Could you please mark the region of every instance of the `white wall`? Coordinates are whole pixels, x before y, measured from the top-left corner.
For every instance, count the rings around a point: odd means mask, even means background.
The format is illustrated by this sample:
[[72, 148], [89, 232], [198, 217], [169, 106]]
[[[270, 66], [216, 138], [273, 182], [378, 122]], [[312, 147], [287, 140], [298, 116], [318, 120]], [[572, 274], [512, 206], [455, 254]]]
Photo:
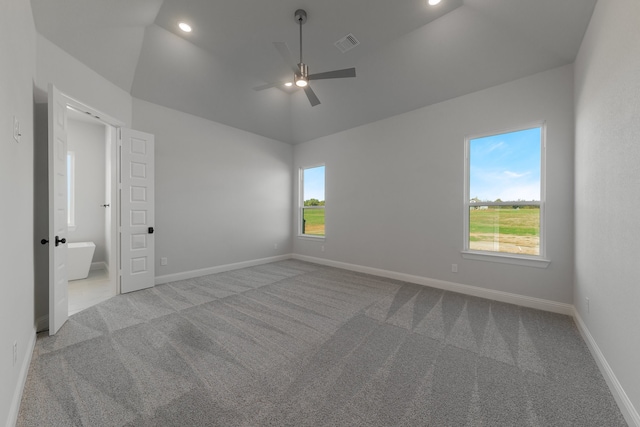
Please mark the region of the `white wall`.
[[46, 92], [49, 83], [53, 83], [61, 92], [70, 97], [118, 120], [130, 127], [132, 110], [132, 99], [130, 94], [113, 84], [42, 36], [37, 34], [37, 77], [35, 82], [37, 89], [37, 101], [47, 103]]
[[[637, 218], [640, 213], [640, 99], [640, 3], [636, 0], [609, 0], [598, 2], [575, 64], [576, 149], [575, 158], [575, 248], [575, 282], [574, 303], [577, 310], [635, 409], [635, 424], [640, 426], [640, 370], [638, 364], [640, 352], [640, 311], [637, 306], [640, 301], [638, 250], [640, 235]], [[590, 298], [590, 309], [586, 309], [586, 298]]]
[[[155, 135], [156, 276], [163, 276], [286, 254], [291, 252], [292, 149], [290, 145], [140, 100], [133, 99], [133, 128]], [[168, 257], [168, 266], [160, 266], [160, 257]]]
[[104, 124], [92, 123], [69, 119], [68, 124], [68, 150], [75, 153], [75, 229], [69, 229], [68, 236], [68, 242], [79, 242], [90, 241], [95, 243], [96, 247], [92, 262], [106, 262], [106, 237], [105, 233], [106, 209], [101, 206], [109, 200], [105, 194], [106, 188], [106, 130]]
[[[565, 303], [572, 303], [573, 259], [573, 71], [570, 65], [539, 74], [295, 146], [293, 163], [297, 167], [326, 163], [326, 240], [322, 242], [294, 237], [294, 253], [423, 277], [442, 280]], [[463, 244], [463, 204], [464, 136], [530, 124], [540, 120], [547, 121], [547, 251], [551, 264], [545, 269], [462, 259], [460, 252]], [[458, 274], [450, 271], [454, 262], [459, 268]]]
[[[23, 381], [26, 375], [34, 337], [34, 242], [33, 225], [34, 199], [33, 188], [34, 183], [33, 130], [33, 81], [35, 74], [36, 35], [29, 1], [20, 0], [3, 0], [0, 5], [0, 89], [0, 222], [3, 226], [2, 241], [0, 248], [0, 277], [2, 292], [0, 300], [0, 387], [0, 425], [12, 425], [16, 417]], [[22, 136], [18, 144], [13, 138], [13, 115], [19, 119]], [[15, 366], [13, 362], [13, 342], [17, 342], [18, 351]]]

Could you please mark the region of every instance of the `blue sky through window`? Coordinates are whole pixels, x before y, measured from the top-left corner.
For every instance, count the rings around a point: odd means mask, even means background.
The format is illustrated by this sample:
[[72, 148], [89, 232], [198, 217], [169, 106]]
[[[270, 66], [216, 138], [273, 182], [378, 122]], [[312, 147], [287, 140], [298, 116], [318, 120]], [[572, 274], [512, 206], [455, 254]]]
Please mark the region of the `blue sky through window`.
[[325, 166], [320, 166], [318, 167], [304, 169], [303, 183], [304, 182], [303, 200], [308, 200], [314, 198], [320, 201], [325, 201]]
[[519, 131], [472, 139], [469, 143], [470, 163], [470, 199], [477, 198], [483, 201], [514, 201], [518, 200], [533, 201], [540, 201], [541, 145], [541, 128], [534, 128]]

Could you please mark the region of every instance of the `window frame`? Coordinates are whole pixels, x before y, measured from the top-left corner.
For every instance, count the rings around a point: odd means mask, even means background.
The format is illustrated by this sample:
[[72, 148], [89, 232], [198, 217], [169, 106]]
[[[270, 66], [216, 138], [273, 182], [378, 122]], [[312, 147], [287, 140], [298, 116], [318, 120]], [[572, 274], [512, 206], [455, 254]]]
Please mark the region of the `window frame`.
[[67, 153], [67, 197], [67, 228], [72, 231], [76, 229], [75, 206], [75, 169], [76, 157], [74, 151], [68, 150]]
[[325, 234], [321, 236], [320, 235], [304, 234], [303, 229], [304, 209], [325, 209], [326, 205], [326, 193], [325, 196], [325, 206], [304, 206], [304, 170], [321, 167], [325, 168], [324, 180], [325, 182], [325, 194], [326, 192], [326, 163], [321, 163], [308, 166], [301, 166], [299, 169], [298, 207], [297, 236], [304, 239], [323, 240], [325, 239], [327, 233], [326, 226], [326, 209], [325, 212]]
[[[545, 268], [552, 262], [547, 258], [546, 245], [546, 162], [547, 130], [546, 121], [538, 121], [520, 126], [516, 126], [504, 129], [466, 136], [464, 142], [464, 181], [463, 244], [462, 257], [466, 259], [494, 262], [527, 266], [541, 268]], [[539, 242], [539, 255], [533, 255], [515, 254], [504, 252], [483, 251], [470, 248], [469, 232], [470, 208], [474, 206], [512, 206], [515, 201], [472, 203], [470, 195], [470, 140], [532, 129], [540, 127], [540, 202], [516, 202], [520, 205], [540, 205]]]

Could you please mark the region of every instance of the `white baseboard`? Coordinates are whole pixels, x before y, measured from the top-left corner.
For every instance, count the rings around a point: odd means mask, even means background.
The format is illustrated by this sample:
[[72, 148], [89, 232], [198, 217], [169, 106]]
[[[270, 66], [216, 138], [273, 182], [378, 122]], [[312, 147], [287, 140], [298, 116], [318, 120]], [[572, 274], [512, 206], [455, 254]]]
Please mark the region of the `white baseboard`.
[[259, 265], [290, 259], [293, 258], [291, 254], [277, 256], [240, 262], [201, 269], [159, 276], [155, 276], [155, 285], [167, 283], [175, 281], [188, 279], [213, 274]]
[[291, 258], [310, 262], [344, 269], [403, 281], [431, 287], [464, 294], [517, 305], [546, 311], [568, 315], [573, 315], [574, 312], [573, 305], [500, 291], [493, 290], [451, 282], [434, 279], [386, 270], [346, 263], [325, 259], [295, 254]]
[[606, 381], [608, 386], [618, 405], [625, 419], [630, 426], [640, 427], [640, 415], [627, 395], [619, 381], [587, 327], [576, 309], [573, 315], [579, 330], [587, 344], [598, 366]]
[[101, 261], [99, 262], [92, 262], [90, 267], [90, 271], [99, 270], [107, 270], [108, 272], [108, 267], [106, 263], [107, 262]]
[[15, 426], [18, 418], [21, 401], [29, 370], [36, 341], [36, 332], [34, 330], [28, 343], [22, 362], [17, 384], [13, 394], [11, 405], [9, 409], [9, 414], [7, 420], [6, 427], [11, 427]]

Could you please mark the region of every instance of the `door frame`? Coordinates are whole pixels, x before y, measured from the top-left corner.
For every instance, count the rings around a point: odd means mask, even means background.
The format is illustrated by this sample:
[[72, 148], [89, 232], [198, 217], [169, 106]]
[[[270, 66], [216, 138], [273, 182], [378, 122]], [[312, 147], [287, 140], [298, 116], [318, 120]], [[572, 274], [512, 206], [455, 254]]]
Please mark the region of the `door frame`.
[[[119, 231], [120, 211], [119, 189], [120, 183], [120, 163], [118, 133], [121, 128], [125, 127], [125, 123], [106, 114], [86, 104], [71, 97], [60, 91], [63, 100], [66, 107], [91, 116], [101, 122], [105, 124], [105, 144], [108, 149], [108, 162], [110, 167], [108, 171], [110, 184], [110, 193], [106, 195], [109, 200], [110, 226], [110, 232], [107, 239], [110, 246], [109, 263], [109, 280], [113, 288], [115, 295], [120, 294], [120, 271], [121, 267], [120, 252], [120, 235]], [[47, 318], [47, 324], [50, 315]]]

